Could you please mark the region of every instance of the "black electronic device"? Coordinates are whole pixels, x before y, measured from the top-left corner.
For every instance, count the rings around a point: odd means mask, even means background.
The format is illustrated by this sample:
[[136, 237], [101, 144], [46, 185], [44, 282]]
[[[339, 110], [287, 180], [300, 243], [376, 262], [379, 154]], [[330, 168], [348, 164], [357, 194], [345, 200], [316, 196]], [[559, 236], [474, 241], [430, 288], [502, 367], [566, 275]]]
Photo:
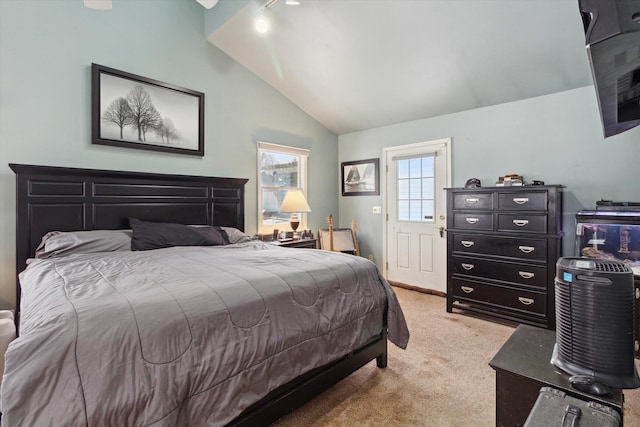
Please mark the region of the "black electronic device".
[[576, 384], [576, 388], [595, 394], [608, 391], [599, 384], [613, 388], [627, 389], [640, 387], [640, 380], [635, 366], [633, 333], [634, 297], [633, 271], [625, 263], [599, 259], [565, 257], [558, 260], [556, 266], [555, 288], [556, 304], [556, 342], [552, 356], [551, 363], [571, 375], [577, 376], [571, 382]]
[[598, 381], [595, 377], [587, 375], [574, 375], [569, 378], [570, 383], [572, 387], [590, 394], [601, 396], [611, 394], [611, 390], [607, 385], [603, 383]]
[[481, 181], [477, 178], [471, 178], [467, 180], [465, 184], [465, 188], [480, 188], [481, 186]]
[[614, 135], [640, 125], [640, 0], [578, 0], [585, 31], [585, 43], [594, 81], [605, 138]]
[[292, 231], [281, 231], [280, 234], [279, 239], [280, 241], [284, 241], [293, 240], [294, 234], [294, 232]]
[[582, 427], [618, 427], [622, 425], [621, 415], [610, 407], [594, 401], [587, 401], [568, 395], [561, 390], [546, 386], [540, 389], [538, 397], [524, 424], [524, 427], [547, 427], [551, 426]]

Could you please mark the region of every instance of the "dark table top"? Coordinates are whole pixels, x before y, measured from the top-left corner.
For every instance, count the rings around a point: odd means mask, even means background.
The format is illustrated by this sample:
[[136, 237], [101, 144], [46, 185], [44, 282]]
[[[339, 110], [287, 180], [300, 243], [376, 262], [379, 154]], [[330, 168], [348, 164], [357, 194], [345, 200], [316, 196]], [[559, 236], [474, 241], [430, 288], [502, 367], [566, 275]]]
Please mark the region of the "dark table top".
[[607, 405], [622, 408], [623, 397], [621, 389], [612, 389], [612, 394], [605, 397], [592, 395], [573, 388], [569, 382], [570, 375], [562, 371], [550, 362], [556, 339], [555, 331], [540, 328], [527, 325], [519, 325], [514, 332], [492, 359], [489, 364], [492, 368], [509, 372], [540, 382], [563, 391], [581, 399], [599, 402]]

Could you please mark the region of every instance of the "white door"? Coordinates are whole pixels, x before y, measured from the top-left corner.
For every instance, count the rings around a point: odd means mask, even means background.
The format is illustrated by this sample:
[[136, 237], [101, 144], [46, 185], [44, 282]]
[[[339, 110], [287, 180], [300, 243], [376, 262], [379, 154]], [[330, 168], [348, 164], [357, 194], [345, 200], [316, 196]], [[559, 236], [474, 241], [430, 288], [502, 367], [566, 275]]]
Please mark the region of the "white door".
[[387, 214], [386, 229], [386, 276], [388, 280], [412, 286], [446, 293], [446, 235], [444, 231], [446, 223], [446, 194], [443, 189], [450, 186], [450, 147], [451, 139], [446, 139], [385, 149], [386, 175], [386, 201], [385, 205]]

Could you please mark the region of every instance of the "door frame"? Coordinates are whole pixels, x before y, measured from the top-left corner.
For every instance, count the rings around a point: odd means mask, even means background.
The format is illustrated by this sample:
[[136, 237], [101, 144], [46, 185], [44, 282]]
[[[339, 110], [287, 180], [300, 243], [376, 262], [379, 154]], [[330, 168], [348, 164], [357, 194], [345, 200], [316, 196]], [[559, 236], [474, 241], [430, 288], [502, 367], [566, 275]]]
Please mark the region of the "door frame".
[[[440, 145], [444, 145], [447, 157], [446, 166], [446, 185], [442, 188], [451, 187], [452, 183], [452, 158], [451, 154], [452, 138], [448, 137], [434, 140], [416, 143], [412, 143], [394, 146], [384, 147], [383, 152], [382, 161], [383, 181], [381, 185], [381, 192], [383, 204], [382, 210], [383, 218], [383, 276], [388, 278], [388, 247], [387, 243], [388, 221], [388, 210], [389, 202], [387, 192], [389, 166], [387, 160], [389, 152], [394, 151], [425, 148], [430, 149]], [[446, 213], [446, 196], [444, 199]], [[444, 190], [442, 192], [442, 197], [444, 197]], [[448, 268], [445, 264], [444, 269]]]

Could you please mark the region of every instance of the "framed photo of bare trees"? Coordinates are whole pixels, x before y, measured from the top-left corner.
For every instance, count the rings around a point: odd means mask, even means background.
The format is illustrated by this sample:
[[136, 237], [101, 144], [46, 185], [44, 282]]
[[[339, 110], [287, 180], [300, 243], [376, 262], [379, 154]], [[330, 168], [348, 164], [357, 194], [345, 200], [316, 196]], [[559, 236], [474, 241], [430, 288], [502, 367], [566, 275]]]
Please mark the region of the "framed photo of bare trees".
[[92, 143], [96, 144], [204, 156], [204, 93], [139, 76], [92, 63]]

